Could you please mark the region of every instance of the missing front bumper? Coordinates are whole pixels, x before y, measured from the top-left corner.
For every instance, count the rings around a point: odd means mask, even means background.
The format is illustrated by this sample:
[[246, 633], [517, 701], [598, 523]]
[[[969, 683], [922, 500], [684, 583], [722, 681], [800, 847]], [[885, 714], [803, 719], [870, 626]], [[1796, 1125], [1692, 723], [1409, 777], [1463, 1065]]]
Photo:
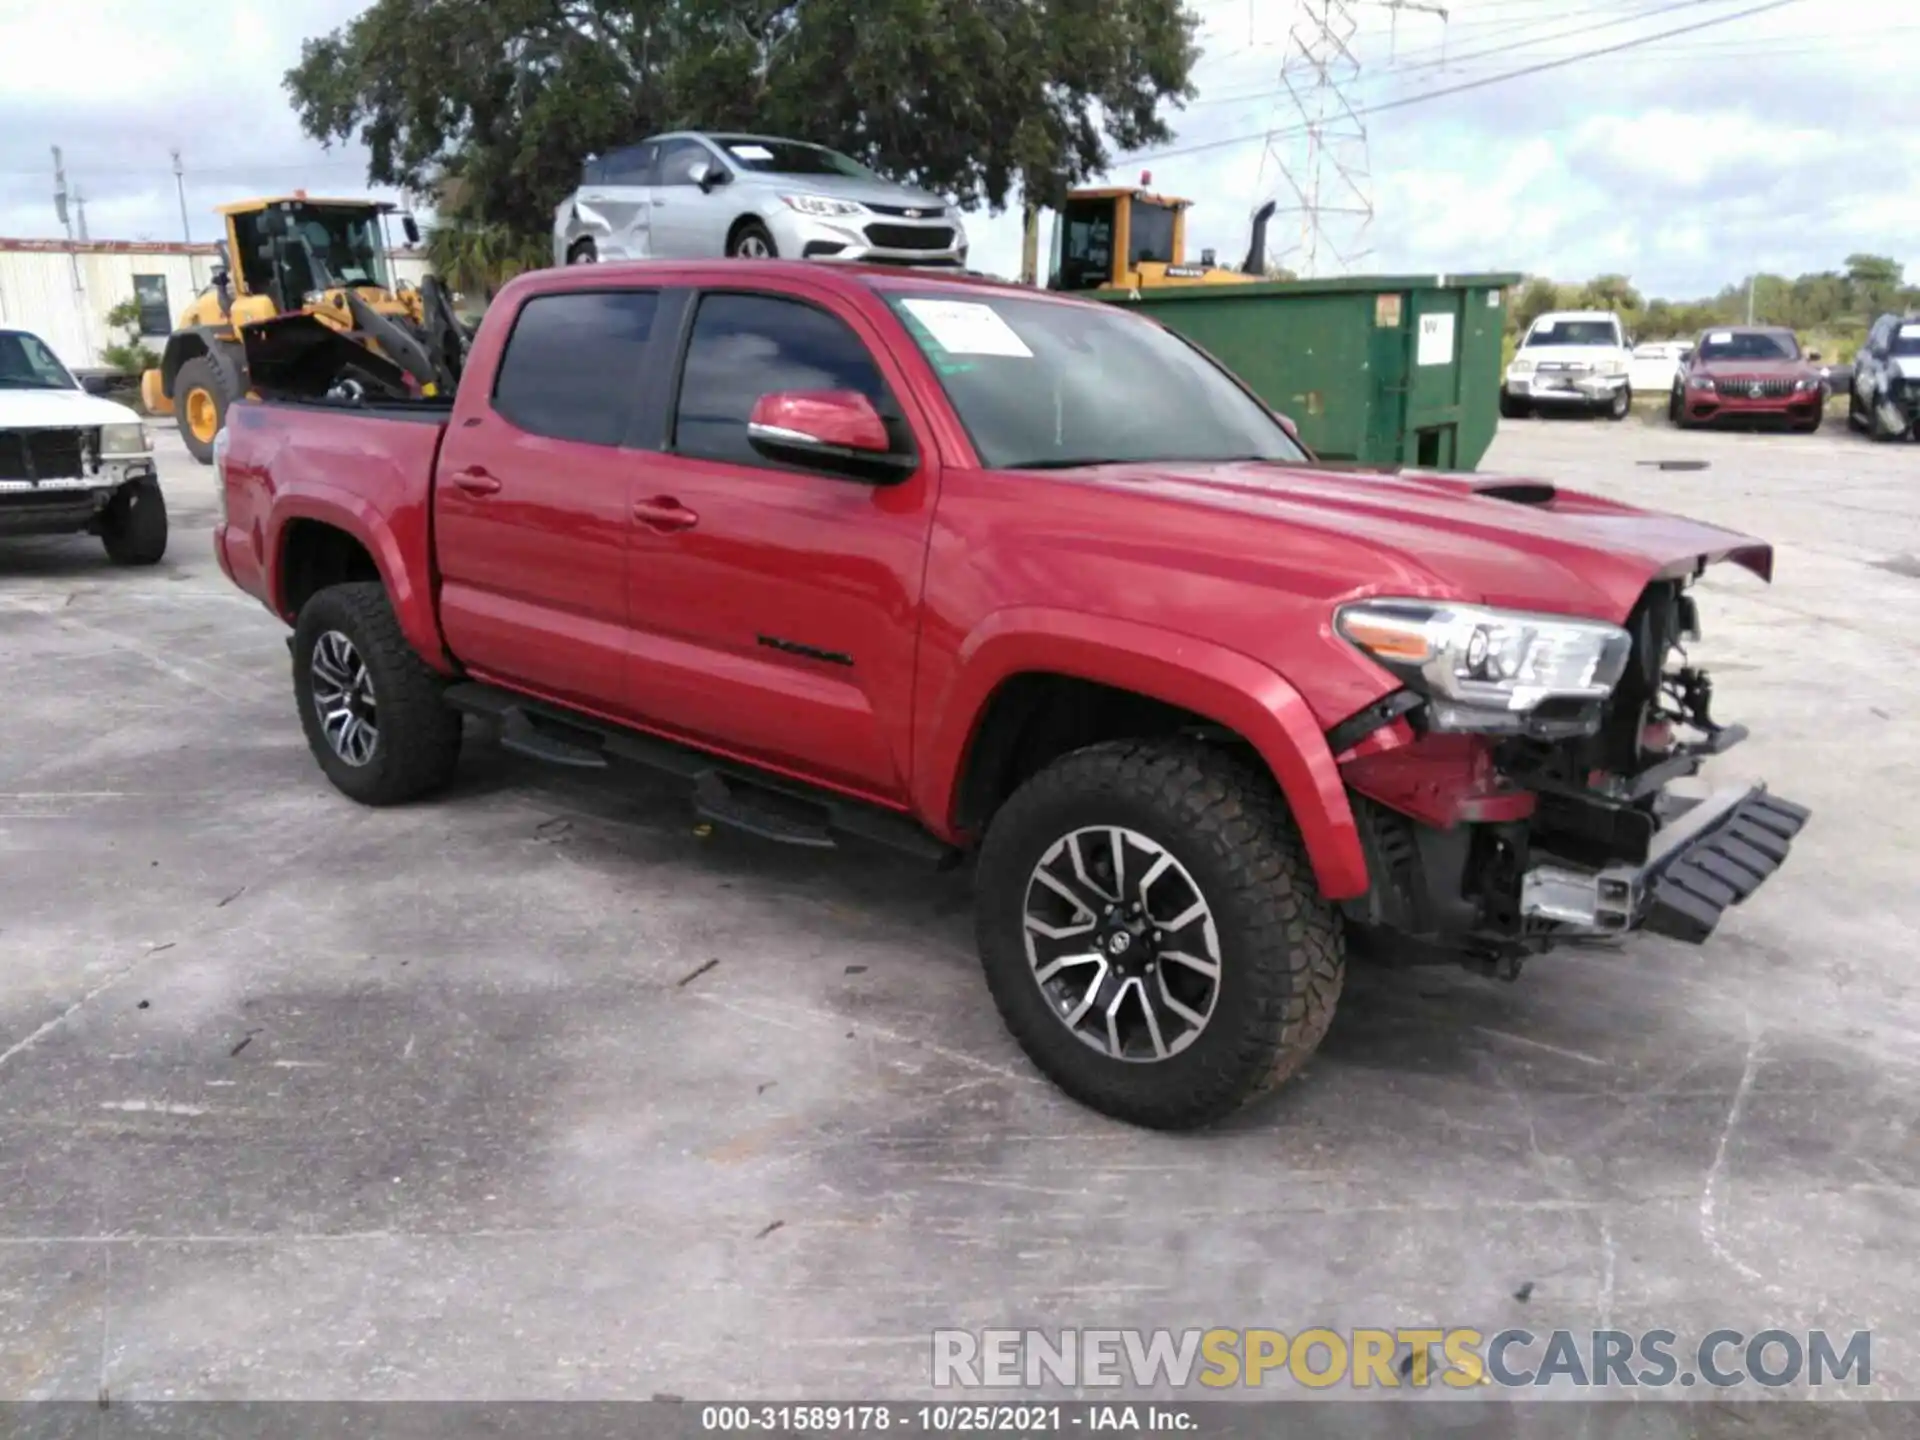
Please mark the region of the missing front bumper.
[[1647, 861], [1639, 866], [1613, 866], [1594, 872], [1539, 865], [1522, 876], [1521, 912], [1526, 918], [1550, 922], [1581, 934], [1621, 934], [1638, 928], [1696, 945], [1709, 937], [1727, 909], [1744, 900], [1781, 866], [1811, 813], [1805, 808], [1777, 798], [1760, 785], [1720, 791], [1686, 811], [1657, 834]]

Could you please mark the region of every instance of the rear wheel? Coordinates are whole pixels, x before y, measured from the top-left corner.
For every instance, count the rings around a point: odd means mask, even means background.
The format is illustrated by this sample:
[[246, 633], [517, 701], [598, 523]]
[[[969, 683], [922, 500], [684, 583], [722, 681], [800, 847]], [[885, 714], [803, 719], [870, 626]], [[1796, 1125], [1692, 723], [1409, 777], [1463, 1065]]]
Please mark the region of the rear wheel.
[[769, 259], [778, 257], [778, 249], [770, 232], [762, 222], [750, 219], [742, 223], [734, 232], [729, 241], [727, 252], [730, 257], [753, 259]]
[[178, 429], [189, 453], [202, 464], [212, 464], [214, 439], [224, 425], [228, 408], [241, 392], [241, 380], [237, 369], [225, 355], [211, 351], [183, 363], [176, 375], [173, 387], [173, 398]]
[[1301, 841], [1270, 779], [1217, 751], [1192, 744], [1120, 741], [1071, 753], [1030, 779], [995, 816], [982, 849], [978, 875], [977, 932], [987, 983], [1003, 1019], [1031, 1060], [1071, 1098], [1116, 1118], [1152, 1128], [1189, 1129], [1217, 1120], [1293, 1075], [1315, 1051], [1329, 1026], [1344, 977], [1344, 942], [1337, 913], [1317, 893]]
[[403, 635], [381, 583], [357, 582], [322, 589], [304, 605], [296, 623], [293, 650], [293, 675], [297, 706], [311, 752], [333, 785], [352, 799], [373, 806], [403, 803], [442, 788], [452, 777], [461, 746], [461, 716], [444, 703], [441, 679], [422, 661]]
[[157, 564], [164, 556], [168, 541], [168, 519], [163, 495], [156, 479], [143, 479], [122, 486], [108, 503], [101, 517], [100, 536], [109, 559], [116, 565], [143, 566]]

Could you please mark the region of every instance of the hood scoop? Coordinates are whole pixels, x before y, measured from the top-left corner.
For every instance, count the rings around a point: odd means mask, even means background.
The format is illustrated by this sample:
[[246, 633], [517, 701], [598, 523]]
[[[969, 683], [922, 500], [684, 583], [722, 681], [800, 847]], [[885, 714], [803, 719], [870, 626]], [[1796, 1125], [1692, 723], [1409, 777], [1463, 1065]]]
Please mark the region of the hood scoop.
[[1557, 491], [1551, 483], [1532, 480], [1497, 480], [1473, 486], [1473, 493], [1522, 505], [1533, 506], [1550, 506], [1557, 499]]

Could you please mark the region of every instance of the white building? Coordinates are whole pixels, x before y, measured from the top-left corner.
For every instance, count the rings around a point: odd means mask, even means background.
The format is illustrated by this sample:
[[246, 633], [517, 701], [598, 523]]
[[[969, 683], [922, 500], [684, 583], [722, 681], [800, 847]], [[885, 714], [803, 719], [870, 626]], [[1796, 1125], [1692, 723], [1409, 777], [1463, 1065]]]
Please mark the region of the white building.
[[[119, 304], [136, 296], [142, 303], [141, 340], [158, 352], [182, 311], [210, 282], [217, 255], [215, 245], [155, 242], [0, 239], [0, 327], [24, 329], [42, 336], [71, 369], [101, 368], [103, 351], [125, 339], [125, 332], [109, 329], [105, 317]], [[389, 256], [396, 279], [417, 285], [428, 268], [421, 252], [395, 251]]]

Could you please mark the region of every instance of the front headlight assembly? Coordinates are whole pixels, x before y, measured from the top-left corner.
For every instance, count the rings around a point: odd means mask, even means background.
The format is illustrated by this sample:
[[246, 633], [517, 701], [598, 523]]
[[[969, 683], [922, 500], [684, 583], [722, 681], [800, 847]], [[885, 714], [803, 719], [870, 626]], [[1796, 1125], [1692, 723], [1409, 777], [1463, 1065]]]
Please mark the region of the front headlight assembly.
[[1598, 706], [1611, 694], [1627, 665], [1633, 643], [1626, 629], [1604, 622], [1413, 599], [1376, 599], [1342, 606], [1335, 614], [1335, 629], [1341, 636], [1427, 699], [1425, 724], [1435, 731], [1519, 734], [1533, 733], [1543, 723], [1586, 731], [1598, 722]]
[[145, 426], [138, 423], [123, 423], [103, 426], [101, 432], [101, 449], [103, 455], [114, 456], [147, 455], [152, 449], [150, 436]]

